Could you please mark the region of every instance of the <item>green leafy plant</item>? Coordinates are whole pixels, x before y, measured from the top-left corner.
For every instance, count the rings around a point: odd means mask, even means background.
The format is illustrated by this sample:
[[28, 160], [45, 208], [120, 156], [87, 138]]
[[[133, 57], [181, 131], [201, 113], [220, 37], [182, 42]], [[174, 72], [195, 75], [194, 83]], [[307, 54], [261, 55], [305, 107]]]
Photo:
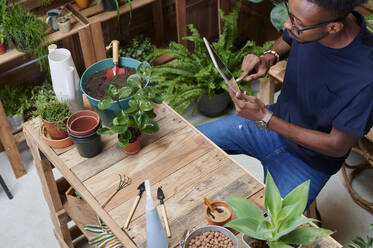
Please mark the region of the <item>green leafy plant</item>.
[[[102, 2], [103, 1], [114, 1], [116, 5], [117, 11], [117, 18], [119, 22], [120, 16], [119, 8], [119, 4], [118, 0], [97, 0], [96, 7], [97, 9], [98, 7]], [[131, 22], [132, 16], [132, 1], [134, 0], [127, 0], [128, 5], [129, 3], [130, 10], [129, 15], [130, 13], [130, 18], [129, 23]]]
[[29, 90], [27, 88], [18, 86], [2, 85], [1, 84], [0, 91], [0, 97], [7, 116], [11, 117], [15, 115], [23, 115], [25, 110], [26, 110], [31, 107], [31, 103], [29, 99], [28, 94]]
[[57, 125], [57, 129], [64, 129], [65, 124], [64, 122], [66, 119], [71, 113], [69, 108], [67, 104], [63, 102], [50, 102], [43, 107], [41, 111], [41, 115], [42, 119], [47, 120], [45, 121], [56, 123]]
[[[167, 54], [175, 58], [175, 62], [158, 66], [152, 68], [152, 82], [157, 82], [156, 90], [161, 93], [163, 97], [177, 112], [182, 113], [193, 101], [198, 100], [204, 93], [213, 98], [215, 94], [227, 89], [224, 81], [213, 65], [203, 40], [199, 32], [191, 23], [188, 27], [193, 35], [182, 38], [194, 43], [194, 52], [191, 52], [181, 44], [171, 42], [168, 49], [157, 49], [148, 57], [156, 57], [160, 55]], [[261, 54], [271, 46], [274, 42], [267, 42], [261, 47], [256, 45], [254, 41], [248, 41], [239, 51], [235, 47], [235, 42], [240, 32], [237, 22], [238, 18], [238, 14], [241, 6], [241, 1], [239, 1], [232, 12], [225, 16], [223, 11], [219, 9], [219, 14], [224, 22], [224, 29], [217, 42], [212, 43], [215, 50], [236, 78], [241, 74], [241, 64], [245, 55], [249, 53]], [[245, 83], [240, 87], [249, 94], [253, 94], [249, 85]]]
[[60, 18], [59, 19], [60, 22], [63, 23], [67, 22], [69, 19], [69, 18], [72, 14], [72, 12], [70, 12]]
[[281, 197], [279, 191], [273, 180], [272, 175], [268, 172], [266, 180], [265, 197], [265, 210], [268, 216], [264, 217], [262, 211], [252, 202], [242, 197], [234, 196], [227, 197], [226, 200], [230, 205], [238, 218], [229, 222], [225, 226], [240, 232], [252, 238], [265, 241], [270, 248], [292, 248], [289, 244], [302, 245], [307, 245], [312, 243], [318, 238], [332, 234], [330, 230], [319, 228], [300, 226], [313, 221], [318, 221], [302, 216], [307, 204], [308, 195], [310, 180], [303, 183], [290, 192], [283, 200]]
[[[373, 238], [369, 236], [367, 236], [367, 240], [366, 241], [362, 238], [361, 237], [357, 237], [352, 240], [350, 244], [346, 245], [350, 248], [373, 248]], [[371, 224], [370, 230], [373, 230], [373, 224]]]
[[154, 51], [155, 47], [151, 42], [150, 38], [146, 37], [146, 39], [143, 35], [139, 35], [132, 39], [130, 43], [123, 48], [119, 48], [119, 55], [122, 57], [128, 57], [139, 60], [140, 61], [146, 61], [146, 58]]
[[[111, 135], [118, 134], [118, 142], [121, 147], [125, 147], [130, 143], [135, 142], [140, 135], [142, 131], [147, 134], [155, 134], [159, 129], [158, 124], [152, 119], [156, 117], [156, 115], [153, 110], [153, 106], [150, 101], [159, 104], [163, 101], [160, 96], [156, 94], [152, 87], [142, 87], [150, 76], [151, 66], [146, 62], [142, 62], [137, 69], [137, 73], [130, 76], [127, 80], [127, 84], [118, 90], [114, 85], [109, 85], [107, 89], [110, 96], [106, 97], [99, 102], [98, 107], [101, 111], [110, 108], [113, 104], [117, 104], [121, 110], [120, 112], [113, 120], [110, 127], [101, 128], [96, 132], [100, 135], [107, 134]], [[133, 96], [129, 101], [129, 108], [123, 109], [119, 103], [120, 100], [132, 96]]]
[[373, 14], [371, 15], [365, 17], [365, 18], [367, 25], [367, 29], [371, 32], [373, 33]]
[[39, 85], [32, 87], [31, 92], [31, 96], [30, 100], [31, 104], [34, 109], [31, 113], [31, 117], [35, 117], [40, 116], [43, 109], [45, 105], [52, 102], [56, 102], [58, 100], [57, 99], [53, 90], [52, 84], [51, 84], [50, 80], [46, 80], [40, 85]]
[[48, 68], [46, 55], [48, 54], [47, 45], [47, 35], [46, 30], [47, 26], [43, 21], [33, 14], [29, 12], [24, 9], [19, 5], [13, 5], [10, 7], [8, 6], [5, 12], [6, 12], [4, 16], [2, 16], [2, 25], [7, 35], [8, 40], [12, 41], [15, 47], [19, 50], [26, 52], [31, 52], [35, 58], [39, 58], [38, 62], [42, 70]]
[[[272, 2], [274, 5], [273, 9], [271, 11], [270, 15], [270, 19], [272, 24], [276, 29], [278, 31], [284, 30], [284, 24], [288, 18], [288, 14], [284, 3], [279, 1], [272, 1]], [[259, 3], [263, 1], [264, 0], [247, 0], [250, 2], [255, 3]]]

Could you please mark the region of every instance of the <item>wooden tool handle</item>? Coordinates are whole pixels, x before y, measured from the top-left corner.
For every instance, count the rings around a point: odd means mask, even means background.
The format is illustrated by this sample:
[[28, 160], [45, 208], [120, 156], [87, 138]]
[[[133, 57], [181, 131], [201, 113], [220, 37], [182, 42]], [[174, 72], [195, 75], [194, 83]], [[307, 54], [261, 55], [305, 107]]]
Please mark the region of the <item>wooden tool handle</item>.
[[107, 199], [102, 205], [102, 208], [105, 208], [109, 201], [115, 196], [118, 191], [114, 191]]
[[167, 237], [170, 238], [171, 236], [171, 234], [168, 221], [166, 212], [164, 204], [161, 204], [162, 213], [163, 217], [166, 230]]
[[112, 46], [113, 58], [113, 62], [114, 64], [118, 63], [119, 59], [118, 60], [119, 55], [118, 50], [119, 52], [119, 41], [117, 40], [113, 40], [112, 42], [113, 48]]
[[140, 195], [137, 195], [136, 199], [133, 205], [129, 215], [126, 222], [124, 226], [124, 228], [128, 228], [130, 222], [133, 215], [138, 204], [140, 199]]

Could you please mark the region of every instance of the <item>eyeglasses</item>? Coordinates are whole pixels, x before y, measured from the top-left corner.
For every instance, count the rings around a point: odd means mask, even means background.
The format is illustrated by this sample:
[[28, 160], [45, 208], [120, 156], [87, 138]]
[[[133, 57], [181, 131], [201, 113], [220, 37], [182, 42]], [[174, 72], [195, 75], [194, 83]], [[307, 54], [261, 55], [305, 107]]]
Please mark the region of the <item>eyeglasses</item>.
[[293, 28], [297, 31], [298, 35], [299, 35], [304, 31], [321, 27], [330, 23], [337, 22], [342, 20], [345, 19], [345, 16], [334, 20], [324, 22], [319, 24], [306, 26], [307, 27], [300, 28], [297, 26], [296, 26], [295, 22], [296, 18], [298, 20], [300, 19], [291, 14], [288, 3], [288, 0], [272, 0], [273, 3], [276, 4], [284, 3], [285, 6], [290, 20]]

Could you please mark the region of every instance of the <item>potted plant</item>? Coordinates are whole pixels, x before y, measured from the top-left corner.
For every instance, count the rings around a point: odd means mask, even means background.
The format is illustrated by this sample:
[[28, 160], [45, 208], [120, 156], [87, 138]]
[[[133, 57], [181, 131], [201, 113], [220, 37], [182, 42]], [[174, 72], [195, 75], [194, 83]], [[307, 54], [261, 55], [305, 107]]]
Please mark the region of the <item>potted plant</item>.
[[22, 128], [23, 120], [24, 120], [23, 115], [25, 110], [29, 109], [31, 107], [31, 103], [29, 99], [28, 93], [28, 89], [22, 87], [16, 86], [2, 85], [0, 88], [0, 97], [4, 107], [7, 117], [9, 123], [13, 131], [16, 131]]
[[0, 55], [5, 53], [7, 49], [6, 40], [6, 36], [4, 28], [0, 25]]
[[[188, 106], [194, 102], [199, 102], [202, 96], [208, 100], [217, 95], [221, 103], [218, 107], [213, 99], [211, 104], [214, 110], [211, 114], [207, 113], [209, 116], [221, 114], [228, 105], [229, 99], [226, 86], [224, 81], [213, 65], [203, 40], [198, 30], [191, 24], [187, 26], [191, 30], [192, 35], [183, 38], [194, 43], [194, 52], [191, 52], [181, 44], [171, 42], [168, 49], [157, 49], [149, 56], [154, 57], [165, 54], [168, 54], [176, 59], [174, 63], [156, 66], [152, 68], [152, 82], [159, 82], [156, 88], [162, 95], [165, 101], [167, 101], [177, 112], [182, 113]], [[258, 46], [252, 41], [248, 41], [243, 47], [239, 49], [235, 46], [240, 30], [237, 23], [241, 2], [239, 1], [232, 12], [225, 16], [220, 9], [219, 13], [224, 23], [224, 29], [217, 42], [212, 43], [215, 50], [235, 77], [241, 76], [241, 64], [244, 57], [247, 53], [261, 54], [274, 43], [270, 42], [265, 43], [262, 47]], [[253, 94], [250, 87], [246, 82], [239, 87], [249, 94]], [[208, 106], [204, 109], [211, 109]]]
[[[310, 180], [303, 183], [290, 192], [283, 200], [281, 197], [279, 191], [273, 180], [272, 175], [268, 172], [266, 177], [265, 200], [265, 206], [266, 216], [264, 216], [261, 210], [253, 203], [245, 198], [237, 196], [229, 196], [226, 200], [231, 206], [238, 218], [229, 222], [225, 226], [231, 228], [244, 234], [243, 239], [247, 247], [263, 247], [278, 248], [295, 247], [289, 245], [308, 245], [313, 243], [317, 239], [334, 233], [326, 229], [304, 226], [304, 224], [317, 220], [304, 217], [302, 215], [307, 204]], [[263, 245], [261, 246], [253, 246], [255, 245]]]
[[[352, 248], [372, 248], [373, 246], [373, 237], [367, 235], [367, 239], [366, 241], [361, 237], [356, 237], [353, 239], [352, 239], [351, 243], [348, 244], [347, 247]], [[370, 230], [373, 230], [373, 224], [371, 224]]]
[[58, 18], [57, 19], [57, 23], [60, 31], [64, 33], [66, 33], [70, 31], [71, 29], [71, 24], [70, 17], [72, 14], [72, 12], [70, 12], [65, 15]]
[[78, 6], [79, 8], [83, 9], [88, 7], [91, 1], [92, 0], [75, 0], [75, 2]]
[[47, 68], [47, 58], [43, 55], [48, 55], [47, 44], [47, 33], [46, 31], [47, 27], [45, 23], [40, 19], [38, 17], [22, 8], [20, 5], [12, 5], [7, 7], [6, 12], [2, 18], [2, 25], [5, 30], [6, 34], [8, 38], [8, 41], [12, 41], [17, 50], [24, 52], [31, 52], [35, 58], [40, 58], [38, 61], [42, 71]]
[[50, 138], [57, 140], [66, 138], [68, 136], [66, 130], [66, 122], [71, 113], [69, 108], [67, 104], [63, 102], [51, 102], [42, 107], [40, 114], [43, 121], [43, 126], [48, 134], [52, 137]]
[[[120, 18], [119, 5], [119, 1], [117, 0], [98, 0], [96, 4], [96, 9], [102, 3], [104, 11], [112, 11], [116, 10], [117, 12], [117, 17], [118, 21]], [[129, 15], [130, 13], [130, 22], [132, 18], [132, 1], [134, 0], [127, 0], [125, 1], [129, 4], [130, 10]]]
[[145, 37], [141, 34], [132, 39], [129, 44], [127, 44], [124, 48], [120, 48], [119, 51], [119, 55], [122, 57], [128, 57], [141, 61], [147, 61], [146, 58], [154, 51], [155, 47], [151, 42], [150, 38], [149, 37]]
[[[137, 69], [137, 73], [132, 75], [128, 78], [127, 83], [124, 87], [118, 89], [113, 85], [108, 86], [107, 90], [111, 97], [106, 97], [99, 101], [98, 108], [102, 110], [109, 108], [114, 104], [120, 106], [121, 111], [113, 120], [110, 127], [105, 127], [98, 130], [97, 133], [101, 135], [106, 134], [118, 134], [118, 143], [127, 154], [136, 154], [141, 148], [141, 133], [150, 134], [156, 133], [159, 129], [158, 123], [151, 119], [156, 118], [151, 101], [155, 103], [160, 104], [162, 100], [151, 87], [143, 87], [144, 83], [149, 76], [150, 78], [150, 65], [146, 62], [142, 62]], [[132, 95], [132, 97], [129, 101], [129, 108], [123, 109], [119, 103], [120, 100], [128, 97]]]

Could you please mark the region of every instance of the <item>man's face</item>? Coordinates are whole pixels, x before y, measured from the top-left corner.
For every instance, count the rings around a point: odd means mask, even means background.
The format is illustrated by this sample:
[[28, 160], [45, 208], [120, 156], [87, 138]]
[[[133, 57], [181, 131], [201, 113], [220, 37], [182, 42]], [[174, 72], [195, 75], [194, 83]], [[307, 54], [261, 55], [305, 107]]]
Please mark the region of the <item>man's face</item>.
[[327, 27], [335, 18], [331, 17], [326, 11], [315, 4], [306, 0], [290, 0], [285, 2], [288, 8], [289, 16], [288, 20], [285, 22], [284, 27], [288, 30], [290, 37], [300, 42], [307, 42], [316, 41], [320, 40], [330, 34], [329, 33]]

